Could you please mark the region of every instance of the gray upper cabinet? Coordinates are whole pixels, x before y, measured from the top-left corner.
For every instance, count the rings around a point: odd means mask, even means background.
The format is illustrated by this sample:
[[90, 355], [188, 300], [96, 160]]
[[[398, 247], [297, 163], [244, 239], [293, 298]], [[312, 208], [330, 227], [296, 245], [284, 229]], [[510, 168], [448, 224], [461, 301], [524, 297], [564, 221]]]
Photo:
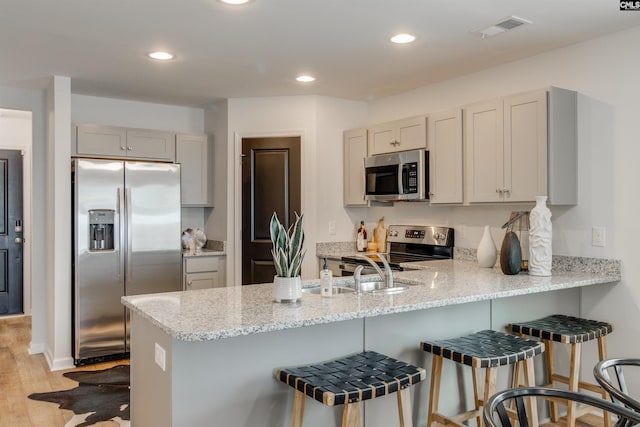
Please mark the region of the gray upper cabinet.
[[364, 159], [367, 155], [367, 129], [363, 128], [343, 132], [343, 202], [345, 207], [358, 206], [369, 206], [369, 204], [365, 199], [365, 188]]
[[457, 109], [430, 114], [428, 118], [428, 137], [430, 184], [430, 204], [458, 204], [463, 203], [463, 152], [462, 109]]
[[173, 162], [175, 158], [175, 132], [126, 128], [120, 127], [82, 124], [74, 126], [72, 149], [72, 154], [79, 156], [86, 156], [112, 158], [119, 158], [147, 160], [155, 160]]
[[547, 195], [550, 204], [563, 205], [573, 205], [577, 203], [577, 147], [576, 92], [552, 87], [548, 89], [513, 95], [468, 106], [464, 108], [466, 179], [465, 186], [466, 198], [469, 203], [506, 202], [534, 202], [537, 195]]
[[203, 134], [177, 134], [176, 139], [176, 162], [181, 164], [182, 187], [182, 206], [189, 207], [209, 207], [213, 206], [213, 184], [212, 180], [213, 170], [213, 147], [207, 136]]
[[418, 116], [405, 119], [397, 120], [372, 126], [368, 128], [368, 154], [371, 155], [417, 149], [425, 149], [427, 145], [426, 130], [426, 116]]

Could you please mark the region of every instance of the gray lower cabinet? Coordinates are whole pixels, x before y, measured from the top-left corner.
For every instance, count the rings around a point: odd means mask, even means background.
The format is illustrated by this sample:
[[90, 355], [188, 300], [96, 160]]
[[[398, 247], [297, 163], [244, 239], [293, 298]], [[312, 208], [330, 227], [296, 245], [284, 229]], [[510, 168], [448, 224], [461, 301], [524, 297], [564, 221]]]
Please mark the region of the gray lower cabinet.
[[171, 162], [175, 162], [175, 133], [168, 131], [151, 130], [87, 124], [78, 124], [73, 126], [72, 154], [79, 156], [92, 156], [104, 158], [124, 158], [134, 160], [155, 160]]
[[191, 290], [224, 287], [225, 276], [224, 273], [224, 258], [220, 255], [206, 256], [208, 255], [189, 256], [185, 255], [183, 258], [183, 273], [184, 278], [183, 285], [183, 290]]

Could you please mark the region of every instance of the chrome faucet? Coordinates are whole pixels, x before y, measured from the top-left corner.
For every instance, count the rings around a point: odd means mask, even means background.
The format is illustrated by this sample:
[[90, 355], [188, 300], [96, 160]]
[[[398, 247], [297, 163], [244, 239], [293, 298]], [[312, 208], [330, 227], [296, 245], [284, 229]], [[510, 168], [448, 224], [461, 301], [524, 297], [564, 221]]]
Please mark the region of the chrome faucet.
[[[356, 258], [362, 259], [366, 261], [373, 266], [380, 277], [385, 283], [385, 287], [390, 288], [394, 287], [393, 277], [391, 268], [384, 255], [380, 254], [376, 254], [382, 262], [384, 267], [384, 272], [374, 260], [367, 256], [363, 254], [357, 254]], [[360, 292], [360, 275], [362, 271], [363, 267], [359, 266], [354, 273], [354, 278], [356, 289], [356, 291]]]

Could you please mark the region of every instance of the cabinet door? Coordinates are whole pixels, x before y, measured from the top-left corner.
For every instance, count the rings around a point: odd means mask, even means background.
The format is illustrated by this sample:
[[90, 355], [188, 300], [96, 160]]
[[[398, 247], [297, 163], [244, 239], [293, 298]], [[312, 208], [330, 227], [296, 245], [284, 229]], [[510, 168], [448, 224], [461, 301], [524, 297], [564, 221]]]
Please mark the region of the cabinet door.
[[181, 164], [182, 190], [182, 206], [212, 206], [212, 190], [213, 184], [210, 180], [212, 170], [210, 169], [212, 151], [206, 135], [177, 134], [176, 139], [176, 162]]
[[505, 201], [516, 202], [522, 202], [535, 201], [535, 196], [547, 195], [547, 98], [546, 91], [534, 92], [511, 96], [504, 98], [504, 191], [503, 196]]
[[430, 115], [428, 119], [429, 127], [428, 145], [430, 162], [430, 204], [442, 204], [463, 203], [463, 197], [462, 117], [460, 108]]
[[369, 155], [373, 155], [390, 152], [397, 151], [395, 147], [397, 143], [396, 138], [396, 127], [392, 122], [385, 123], [368, 128], [368, 151]]
[[375, 155], [384, 153], [426, 148], [427, 144], [426, 133], [426, 116], [419, 116], [410, 118], [389, 122], [373, 126], [368, 129], [368, 149], [369, 155]]
[[118, 157], [121, 158], [126, 157], [127, 153], [126, 148], [126, 129], [121, 127], [90, 125], [77, 125], [75, 128], [75, 154], [83, 156]]
[[219, 287], [218, 275], [217, 272], [208, 272], [204, 273], [197, 273], [189, 274], [185, 275], [185, 285], [184, 289], [187, 290], [208, 289], [209, 288]]
[[175, 161], [175, 134], [170, 132], [138, 129], [127, 129], [127, 157], [133, 158]]
[[503, 106], [502, 99], [470, 105], [464, 109], [466, 174], [465, 188], [467, 193], [467, 201], [472, 202], [497, 202], [502, 200], [503, 186]]
[[343, 137], [343, 200], [344, 206], [368, 206], [368, 202], [364, 198], [365, 187], [364, 160], [367, 154], [367, 129], [357, 129], [355, 130], [345, 131]]
[[402, 151], [418, 149], [425, 149], [427, 146], [427, 131], [426, 133], [427, 120], [425, 116], [421, 116], [400, 120], [396, 122], [397, 130], [397, 143], [395, 146], [395, 151]]

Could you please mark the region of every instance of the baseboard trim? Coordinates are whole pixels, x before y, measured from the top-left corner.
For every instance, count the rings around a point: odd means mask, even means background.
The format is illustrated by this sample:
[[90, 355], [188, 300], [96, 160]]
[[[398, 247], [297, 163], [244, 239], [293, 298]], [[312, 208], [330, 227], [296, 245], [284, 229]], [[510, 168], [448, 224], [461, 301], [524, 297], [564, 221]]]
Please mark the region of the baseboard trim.
[[49, 348], [43, 353], [48, 364], [51, 371], [56, 371], [60, 370], [71, 369], [75, 367], [74, 362], [72, 357], [66, 357], [62, 358], [54, 359]]

